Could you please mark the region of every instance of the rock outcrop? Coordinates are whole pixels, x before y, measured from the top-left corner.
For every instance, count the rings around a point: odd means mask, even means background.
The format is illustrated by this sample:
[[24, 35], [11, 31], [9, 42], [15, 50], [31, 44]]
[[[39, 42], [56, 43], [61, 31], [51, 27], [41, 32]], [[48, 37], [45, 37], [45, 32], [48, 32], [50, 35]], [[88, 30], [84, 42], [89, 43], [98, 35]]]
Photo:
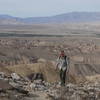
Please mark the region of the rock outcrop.
[[98, 82], [98, 84], [94, 82], [95, 83], [91, 83], [87, 82], [83, 84], [82, 83], [80, 84], [76, 84], [68, 83], [63, 87], [62, 85], [61, 87], [59, 83], [51, 83], [41, 80], [43, 79], [38, 79], [38, 78], [36, 79], [32, 82], [25, 78], [26, 77], [21, 77], [17, 80], [13, 79], [10, 75], [9, 77], [7, 76], [6, 76], [3, 72], [1, 76], [0, 74], [0, 100], [34, 100], [32, 99], [37, 100], [99, 100], [100, 98], [100, 82]]

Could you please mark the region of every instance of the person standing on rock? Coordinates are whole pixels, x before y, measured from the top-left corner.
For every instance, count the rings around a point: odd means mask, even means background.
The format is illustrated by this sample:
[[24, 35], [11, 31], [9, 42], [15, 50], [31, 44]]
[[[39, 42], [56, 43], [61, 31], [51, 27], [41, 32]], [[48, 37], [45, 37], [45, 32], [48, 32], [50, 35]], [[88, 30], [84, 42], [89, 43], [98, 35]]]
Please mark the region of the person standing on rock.
[[58, 67], [59, 68], [60, 74], [61, 85], [64, 86], [65, 85], [66, 77], [66, 73], [68, 65], [68, 57], [66, 56], [64, 51], [62, 50], [57, 60], [56, 71]]

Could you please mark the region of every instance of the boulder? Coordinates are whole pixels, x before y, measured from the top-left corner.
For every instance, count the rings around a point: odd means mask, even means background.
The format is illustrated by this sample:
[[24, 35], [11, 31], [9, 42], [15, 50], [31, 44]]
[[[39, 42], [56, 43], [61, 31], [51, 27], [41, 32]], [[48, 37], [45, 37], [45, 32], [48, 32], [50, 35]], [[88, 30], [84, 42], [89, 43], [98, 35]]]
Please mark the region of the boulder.
[[5, 77], [5, 73], [4, 72], [0, 72], [0, 79], [4, 78]]
[[28, 78], [32, 81], [37, 80], [42, 80], [43, 82], [44, 78], [44, 77], [42, 73], [33, 73], [29, 75], [28, 74]]
[[12, 73], [11, 76], [13, 80], [19, 80], [20, 78], [20, 76], [18, 74], [14, 73]]

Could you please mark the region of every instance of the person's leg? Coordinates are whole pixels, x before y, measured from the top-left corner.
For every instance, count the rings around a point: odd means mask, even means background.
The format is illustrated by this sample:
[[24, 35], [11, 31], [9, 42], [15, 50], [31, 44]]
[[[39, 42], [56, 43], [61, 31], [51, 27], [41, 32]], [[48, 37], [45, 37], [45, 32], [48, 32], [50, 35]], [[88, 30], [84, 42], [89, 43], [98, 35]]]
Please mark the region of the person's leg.
[[63, 72], [61, 68], [60, 72], [60, 76], [61, 86], [63, 83]]
[[62, 75], [63, 81], [63, 85], [65, 85], [66, 77], [66, 70], [63, 71], [63, 77]]

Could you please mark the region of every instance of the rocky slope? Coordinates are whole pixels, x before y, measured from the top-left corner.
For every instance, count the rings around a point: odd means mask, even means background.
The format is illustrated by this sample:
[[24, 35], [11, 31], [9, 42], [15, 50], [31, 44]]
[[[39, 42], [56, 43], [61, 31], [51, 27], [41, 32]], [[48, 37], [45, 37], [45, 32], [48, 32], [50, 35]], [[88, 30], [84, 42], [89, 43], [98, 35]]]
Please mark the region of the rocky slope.
[[[56, 60], [59, 54], [59, 52], [63, 47], [65, 51], [65, 52], [69, 57], [70, 58], [70, 62], [68, 72], [69, 79], [67, 79], [71, 82], [77, 83], [82, 80], [83, 81], [85, 81], [87, 77], [100, 74], [100, 66], [99, 68], [100, 62], [100, 50], [99, 39], [89, 40], [90, 39], [81, 38], [78, 40], [74, 38], [63, 38], [65, 37], [60, 38], [61, 40], [60, 42], [58, 37], [57, 39], [56, 37], [54, 38], [41, 38], [40, 40], [34, 39], [17, 39], [19, 38], [11, 39], [1, 39], [0, 42], [0, 71], [3, 72], [9, 73], [14, 72], [21, 75], [22, 76], [26, 76], [31, 74], [34, 72], [40, 72], [45, 76], [45, 80], [51, 82], [59, 81], [58, 74], [59, 73], [55, 71], [55, 66]], [[53, 77], [54, 76], [56, 77]]]
[[[34, 100], [46, 100], [95, 100], [99, 100], [100, 98], [100, 66], [99, 68], [100, 62], [100, 48], [99, 39], [95, 38], [97, 39], [92, 38], [94, 40], [90, 40], [91, 38], [79, 38], [77, 41], [77, 38], [69, 38], [65, 37], [59, 38], [53, 37], [55, 38], [48, 38], [34, 39], [28, 38], [30, 39], [23, 38], [3, 39], [3, 37], [0, 41], [0, 99], [3, 100]], [[61, 87], [59, 81], [59, 71], [55, 69], [55, 63], [61, 49], [62, 49], [64, 48], [66, 54], [70, 59], [70, 63], [68, 69], [65, 87]]]
[[[69, 83], [64, 86], [66, 87], [62, 87], [58, 84], [60, 83], [49, 83], [45, 81], [42, 81], [40, 77], [40, 79], [35, 79], [32, 81], [31, 81], [25, 77], [21, 77], [15, 73], [10, 74], [12, 75], [6, 76], [3, 72], [1, 73], [0, 74], [0, 100], [34, 100], [32, 99], [37, 100], [99, 100], [100, 98], [100, 81], [92, 83], [77, 84], [73, 84]], [[36, 73], [35, 75], [37, 75]]]

